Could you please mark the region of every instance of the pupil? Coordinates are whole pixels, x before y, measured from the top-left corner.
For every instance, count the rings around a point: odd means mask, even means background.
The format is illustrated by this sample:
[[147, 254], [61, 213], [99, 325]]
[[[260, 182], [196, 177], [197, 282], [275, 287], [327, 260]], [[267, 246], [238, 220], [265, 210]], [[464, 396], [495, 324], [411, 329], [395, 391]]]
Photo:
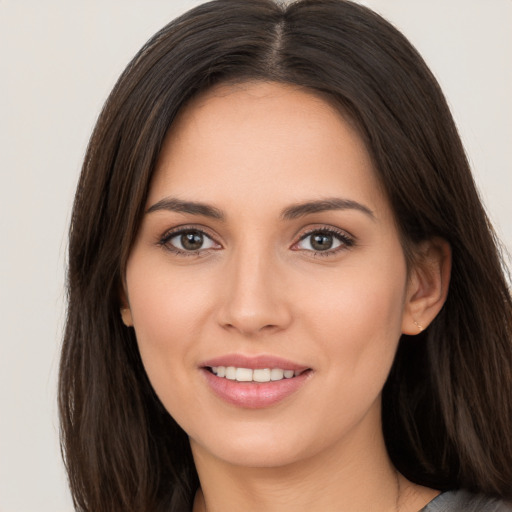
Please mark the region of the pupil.
[[333, 239], [332, 235], [322, 234], [318, 234], [313, 236], [312, 235], [311, 245], [314, 249], [320, 251], [327, 250], [331, 248], [333, 244]]
[[203, 244], [203, 235], [199, 233], [195, 232], [190, 232], [181, 235], [181, 243], [184, 248], [188, 250], [196, 250], [200, 249]]

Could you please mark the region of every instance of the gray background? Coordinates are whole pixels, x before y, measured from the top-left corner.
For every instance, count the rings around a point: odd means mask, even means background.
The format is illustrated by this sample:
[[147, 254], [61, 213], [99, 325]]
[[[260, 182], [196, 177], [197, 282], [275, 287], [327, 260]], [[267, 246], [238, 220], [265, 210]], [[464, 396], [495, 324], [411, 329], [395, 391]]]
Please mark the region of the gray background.
[[[58, 357], [64, 314], [64, 277], [67, 229], [74, 190], [88, 137], [105, 98], [121, 71], [140, 46], [171, 18], [199, 2], [190, 0], [0, 0], [0, 308], [2, 335], [0, 343], [0, 512], [68, 512], [72, 510], [59, 452], [55, 397]], [[368, 0], [363, 3], [379, 11], [405, 33], [424, 56], [438, 78], [448, 98], [468, 152], [481, 193], [491, 217], [509, 250], [512, 246], [512, 96], [512, 0]]]

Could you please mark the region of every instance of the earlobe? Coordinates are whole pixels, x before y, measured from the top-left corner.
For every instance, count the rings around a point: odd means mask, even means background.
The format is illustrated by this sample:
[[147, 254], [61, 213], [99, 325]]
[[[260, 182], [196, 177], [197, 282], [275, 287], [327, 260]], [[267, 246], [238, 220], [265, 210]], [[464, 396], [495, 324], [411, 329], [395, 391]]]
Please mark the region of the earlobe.
[[417, 256], [415, 265], [411, 270], [407, 289], [402, 322], [402, 334], [415, 335], [423, 331], [435, 318], [445, 303], [448, 292], [451, 269], [451, 249], [449, 244], [446, 240], [436, 237], [421, 244], [416, 252]]
[[125, 326], [129, 327], [133, 327], [133, 321], [130, 307], [127, 298], [126, 293], [123, 288], [120, 292], [120, 299], [121, 305], [120, 312], [122, 320]]
[[120, 309], [120, 311], [122, 320], [126, 327], [133, 327], [133, 322], [130, 308], [128, 307], [124, 307]]

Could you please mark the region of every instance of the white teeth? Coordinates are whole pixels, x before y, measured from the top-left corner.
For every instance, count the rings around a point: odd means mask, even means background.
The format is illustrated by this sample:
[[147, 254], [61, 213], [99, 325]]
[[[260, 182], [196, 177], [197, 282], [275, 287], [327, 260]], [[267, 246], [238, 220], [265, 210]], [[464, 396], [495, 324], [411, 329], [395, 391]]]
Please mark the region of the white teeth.
[[253, 380], [253, 371], [252, 369], [242, 368], [237, 368], [236, 371], [236, 380], [240, 382], [249, 382]]
[[284, 370], [276, 368], [275, 368], [271, 370], [270, 374], [270, 378], [272, 381], [276, 381], [281, 380], [284, 378]]
[[269, 382], [271, 373], [270, 369], [266, 368], [268, 369], [255, 369], [253, 372], [253, 380], [257, 382]]
[[282, 380], [284, 378], [288, 379], [301, 374], [300, 370], [285, 370], [277, 368], [252, 369], [244, 368], [218, 366], [216, 367], [211, 367], [212, 372], [218, 377], [226, 378], [230, 380], [235, 380], [239, 382], [258, 382], [262, 383], [266, 382]]

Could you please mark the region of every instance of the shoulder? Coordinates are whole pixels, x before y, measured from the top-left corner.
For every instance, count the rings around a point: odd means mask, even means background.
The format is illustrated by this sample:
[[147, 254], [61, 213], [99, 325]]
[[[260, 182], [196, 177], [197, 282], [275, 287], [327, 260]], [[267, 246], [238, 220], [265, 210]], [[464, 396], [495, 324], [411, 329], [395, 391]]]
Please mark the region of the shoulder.
[[465, 490], [457, 490], [444, 492], [439, 495], [424, 507], [420, 512], [512, 512], [512, 503], [508, 503], [502, 500], [481, 494], [475, 494]]

